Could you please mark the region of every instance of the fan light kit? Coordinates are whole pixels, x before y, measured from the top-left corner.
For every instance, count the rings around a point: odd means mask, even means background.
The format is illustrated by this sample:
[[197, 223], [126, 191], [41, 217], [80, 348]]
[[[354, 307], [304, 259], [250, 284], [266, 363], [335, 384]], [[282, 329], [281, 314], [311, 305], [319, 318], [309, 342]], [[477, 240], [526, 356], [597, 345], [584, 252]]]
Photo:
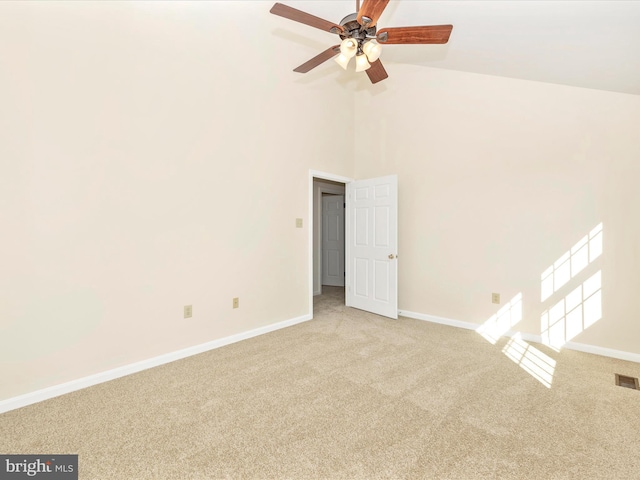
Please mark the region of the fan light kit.
[[360, 8], [360, 0], [356, 0], [356, 12], [344, 17], [339, 25], [277, 2], [269, 12], [340, 36], [342, 43], [333, 46], [296, 68], [295, 72], [306, 73], [327, 60], [336, 56], [335, 61], [346, 71], [351, 58], [355, 57], [356, 72], [365, 71], [372, 83], [376, 83], [388, 77], [387, 73], [379, 59], [382, 52], [382, 44], [443, 44], [448, 42], [453, 26], [449, 25], [404, 27], [387, 28], [377, 32], [376, 23], [390, 0], [364, 0]]

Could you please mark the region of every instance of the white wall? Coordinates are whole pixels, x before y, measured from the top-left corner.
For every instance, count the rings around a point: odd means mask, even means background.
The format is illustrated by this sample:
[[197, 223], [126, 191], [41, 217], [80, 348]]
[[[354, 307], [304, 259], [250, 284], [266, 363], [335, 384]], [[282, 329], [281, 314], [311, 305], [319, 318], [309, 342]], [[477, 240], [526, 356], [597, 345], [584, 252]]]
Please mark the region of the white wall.
[[[601, 269], [603, 318], [572, 340], [576, 342], [640, 354], [640, 298], [637, 294], [640, 289], [640, 143], [637, 136], [640, 123], [640, 97], [622, 94], [390, 63], [390, 81], [357, 93], [356, 110], [370, 121], [357, 131], [355, 176], [359, 179], [395, 173], [399, 174], [399, 305], [404, 310], [481, 324], [502, 307], [491, 304], [491, 292], [500, 292], [503, 303], [522, 292], [524, 317], [515, 329], [532, 334], [540, 334], [540, 315], [588, 277]], [[601, 221], [604, 229], [604, 251], [601, 257], [545, 302], [541, 302], [541, 273]]]
[[[308, 219], [308, 169], [351, 176], [353, 141], [333, 115], [346, 104], [343, 119], [351, 126], [353, 94], [338, 77], [321, 72], [300, 76], [291, 69], [316, 54], [318, 47], [286, 39], [288, 29], [268, 12], [272, 2], [215, 2], [20, 2], [0, 4], [0, 219], [3, 233], [0, 242], [0, 400], [309, 313], [308, 229], [295, 229], [295, 217]], [[182, 319], [184, 305], [193, 304], [193, 319]], [[253, 37], [240, 42], [229, 41], [239, 33]], [[232, 297], [240, 296], [240, 309], [232, 310]], [[238, 32], [239, 18], [250, 28]]]
[[[302, 77], [290, 71], [326, 46], [325, 33], [267, 14], [272, 2], [0, 2], [0, 223], [3, 233], [0, 244], [0, 400], [309, 313], [308, 229], [295, 229], [296, 216], [308, 221], [308, 169], [357, 178], [398, 173], [400, 190], [400, 305], [401, 309], [480, 323], [496, 312], [489, 293], [501, 292], [503, 301], [522, 291], [525, 313], [521, 331], [539, 333], [539, 313], [584, 277], [578, 277], [545, 304], [540, 302], [540, 273], [600, 221], [605, 225], [605, 252], [589, 269], [602, 269], [604, 318], [575, 339], [579, 342], [639, 353], [640, 222], [638, 125], [640, 121], [640, 97], [388, 63], [389, 80], [371, 87], [365, 76], [322, 67]], [[243, 41], [232, 42], [240, 19], [246, 24]], [[182, 320], [182, 306], [193, 304], [194, 318]], [[231, 298], [239, 295], [241, 309], [231, 310]]]

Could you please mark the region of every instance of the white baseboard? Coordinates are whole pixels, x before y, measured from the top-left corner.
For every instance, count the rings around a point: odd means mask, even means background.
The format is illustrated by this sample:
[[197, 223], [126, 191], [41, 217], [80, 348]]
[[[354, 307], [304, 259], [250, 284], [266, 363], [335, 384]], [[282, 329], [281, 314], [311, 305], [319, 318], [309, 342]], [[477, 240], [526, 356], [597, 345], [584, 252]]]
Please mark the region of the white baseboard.
[[471, 330], [475, 330], [481, 325], [474, 324], [474, 323], [457, 320], [447, 318], [424, 314], [402, 310], [398, 310], [398, 315], [419, 320], [428, 321], [428, 322], [442, 324], [459, 328], [467, 329]]
[[101, 383], [122, 377], [191, 356], [274, 331], [301, 323], [312, 319], [312, 314], [307, 314], [302, 316], [262, 327], [198, 345], [148, 359], [89, 376], [0, 401], [0, 414], [12, 410]]
[[562, 347], [572, 350], [598, 355], [639, 363], [640, 363], [640, 354], [636, 353], [621, 351], [613, 349], [602, 347], [572, 342], [568, 342]]
[[[640, 354], [591, 345], [584, 344], [573, 342], [567, 342], [561, 348], [572, 350], [614, 358], [633, 362], [640, 363]], [[407, 311], [399, 310], [398, 314], [405, 317], [471, 330], [475, 330], [481, 326], [479, 324], [430, 315]], [[540, 335], [525, 333], [521, 333], [522, 339], [529, 342], [543, 344], [542, 339]], [[509, 331], [503, 334], [504, 337], [511, 337], [517, 332]]]

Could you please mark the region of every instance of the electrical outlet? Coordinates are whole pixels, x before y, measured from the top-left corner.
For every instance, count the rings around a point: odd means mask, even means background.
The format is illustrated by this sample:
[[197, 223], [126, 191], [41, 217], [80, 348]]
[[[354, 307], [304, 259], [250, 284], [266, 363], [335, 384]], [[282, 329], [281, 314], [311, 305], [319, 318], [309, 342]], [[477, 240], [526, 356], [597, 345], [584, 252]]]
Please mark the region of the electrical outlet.
[[186, 305], [188, 306], [184, 306], [184, 318], [191, 318], [192, 316], [192, 305]]
[[233, 297], [233, 307], [234, 309], [239, 308], [239, 297], [235, 297], [234, 299]]
[[303, 226], [303, 219], [301, 218], [296, 218], [296, 227], [298, 228], [302, 228]]
[[495, 304], [500, 304], [500, 294], [498, 293], [492, 293], [492, 303]]

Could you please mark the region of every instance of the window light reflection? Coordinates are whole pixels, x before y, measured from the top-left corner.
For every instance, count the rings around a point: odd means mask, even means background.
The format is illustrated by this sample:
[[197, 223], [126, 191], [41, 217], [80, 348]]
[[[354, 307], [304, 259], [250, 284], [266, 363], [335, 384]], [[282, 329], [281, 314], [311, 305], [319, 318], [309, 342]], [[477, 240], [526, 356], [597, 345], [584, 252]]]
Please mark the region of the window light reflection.
[[495, 314], [493, 315], [479, 327], [475, 330], [483, 337], [492, 344], [495, 344], [499, 338], [507, 332], [522, 319], [522, 293], [519, 293], [514, 297]]
[[544, 271], [541, 277], [541, 301], [547, 300], [553, 293], [557, 291], [602, 254], [603, 248], [603, 225], [601, 222], [592, 230], [575, 244], [570, 250], [566, 252], [548, 268]]
[[556, 365], [556, 361], [528, 343], [521, 339], [521, 333], [516, 333], [505, 346], [502, 351], [505, 355], [517, 364], [524, 370], [546, 387], [550, 388], [552, 383]]
[[601, 271], [598, 271], [564, 298], [547, 310], [541, 316], [541, 332], [543, 343], [553, 348], [557, 349], [592, 325], [602, 317], [602, 307], [601, 288], [602, 282]]

